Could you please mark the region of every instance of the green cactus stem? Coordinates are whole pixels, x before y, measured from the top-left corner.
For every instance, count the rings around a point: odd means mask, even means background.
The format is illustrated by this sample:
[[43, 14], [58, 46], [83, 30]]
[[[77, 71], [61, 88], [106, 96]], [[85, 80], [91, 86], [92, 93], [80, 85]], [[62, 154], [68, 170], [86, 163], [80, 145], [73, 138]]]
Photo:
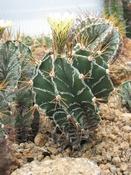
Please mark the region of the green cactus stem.
[[75, 52], [74, 52], [72, 60], [73, 61], [72, 65], [80, 71], [81, 77], [88, 86], [89, 86], [95, 97], [99, 98], [103, 98], [103, 99], [107, 100], [107, 98], [109, 94], [113, 89], [113, 85], [109, 76], [109, 72], [108, 69], [106, 69], [97, 64], [93, 58], [87, 50], [83, 49], [84, 50], [80, 49]]
[[[75, 39], [76, 41], [76, 43], [80, 43], [81, 48], [85, 48], [91, 53], [98, 64], [104, 67], [106, 62], [108, 64], [109, 64], [113, 62], [115, 59], [119, 50], [121, 43], [121, 38], [119, 33], [116, 28], [115, 28], [107, 21], [103, 19], [103, 22], [102, 19], [98, 20], [95, 21], [90, 24], [88, 24], [88, 17], [87, 19], [87, 24], [85, 19], [84, 25], [82, 20], [81, 23], [83, 24], [78, 25], [78, 27]], [[83, 26], [82, 28], [80, 27]], [[105, 62], [104, 64], [102, 63]]]

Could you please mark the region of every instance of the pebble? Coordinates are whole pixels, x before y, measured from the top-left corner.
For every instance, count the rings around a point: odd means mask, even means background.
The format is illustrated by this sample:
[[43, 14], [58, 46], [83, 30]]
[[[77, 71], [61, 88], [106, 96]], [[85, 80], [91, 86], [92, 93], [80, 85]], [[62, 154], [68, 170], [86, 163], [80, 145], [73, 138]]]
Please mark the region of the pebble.
[[123, 131], [127, 132], [131, 132], [131, 127], [127, 125], [122, 128], [123, 130]]
[[129, 124], [131, 120], [131, 113], [123, 113], [121, 116], [121, 120], [125, 122], [127, 124]]
[[128, 137], [129, 144], [131, 144], [131, 132], [130, 134], [129, 132]]
[[45, 136], [40, 133], [38, 133], [35, 138], [34, 141], [34, 142], [36, 145], [41, 147], [44, 146], [47, 141], [48, 140], [43, 137]]
[[119, 165], [121, 161], [119, 157], [113, 157], [112, 162], [114, 165], [119, 166]]
[[45, 157], [42, 155], [38, 155], [37, 158], [38, 161], [40, 161]]
[[120, 168], [121, 171], [126, 171], [128, 167], [127, 163], [121, 163]]
[[112, 158], [110, 153], [106, 153], [106, 159], [109, 161], [111, 161]]
[[127, 142], [122, 142], [120, 145], [121, 149], [128, 149], [129, 147], [129, 143]]
[[44, 160], [38, 163], [37, 161], [33, 161], [33, 162], [27, 164], [19, 169], [18, 169], [11, 174], [13, 175], [26, 175], [30, 172], [32, 172], [32, 175], [68, 175], [100, 175], [100, 168], [93, 162], [85, 158], [72, 158], [66, 157], [64, 158], [58, 158], [54, 160]]
[[114, 174], [118, 171], [117, 170], [116, 166], [112, 165], [110, 167], [110, 172], [111, 170], [112, 174]]

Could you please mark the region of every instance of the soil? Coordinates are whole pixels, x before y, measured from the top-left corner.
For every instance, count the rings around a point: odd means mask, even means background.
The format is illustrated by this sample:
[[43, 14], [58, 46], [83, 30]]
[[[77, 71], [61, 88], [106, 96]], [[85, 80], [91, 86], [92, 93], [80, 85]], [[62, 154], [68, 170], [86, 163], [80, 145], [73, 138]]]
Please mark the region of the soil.
[[[66, 157], [68, 156], [88, 158], [90, 160], [92, 160], [98, 164], [102, 171], [102, 175], [130, 175], [131, 169], [131, 113], [126, 112], [126, 109], [121, 108], [119, 96], [116, 95], [116, 92], [113, 92], [109, 100], [108, 104], [100, 104], [101, 116], [102, 116], [100, 125], [96, 131], [95, 136], [91, 139], [89, 143], [85, 144], [83, 148], [80, 152], [75, 155], [72, 155], [71, 150], [67, 149], [62, 152], [58, 150], [58, 146], [56, 145], [47, 137], [43, 135], [42, 131], [36, 137], [34, 143], [31, 142], [29, 143], [14, 144], [15, 155], [19, 162], [21, 166], [26, 163], [31, 161], [36, 160], [40, 161], [44, 159], [55, 159], [59, 157]], [[45, 125], [45, 120], [43, 119], [42, 125]], [[44, 126], [47, 127], [49, 133], [50, 127]], [[46, 120], [46, 126], [48, 122]]]

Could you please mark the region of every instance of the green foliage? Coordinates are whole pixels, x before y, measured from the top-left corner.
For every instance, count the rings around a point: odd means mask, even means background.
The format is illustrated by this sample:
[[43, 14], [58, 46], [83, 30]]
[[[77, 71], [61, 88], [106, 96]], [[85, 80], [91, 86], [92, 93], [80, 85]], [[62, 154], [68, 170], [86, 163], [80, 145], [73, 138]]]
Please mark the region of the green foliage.
[[125, 82], [120, 86], [119, 90], [120, 92], [119, 91], [122, 101], [122, 105], [125, 106], [131, 113], [131, 81], [127, 81]]

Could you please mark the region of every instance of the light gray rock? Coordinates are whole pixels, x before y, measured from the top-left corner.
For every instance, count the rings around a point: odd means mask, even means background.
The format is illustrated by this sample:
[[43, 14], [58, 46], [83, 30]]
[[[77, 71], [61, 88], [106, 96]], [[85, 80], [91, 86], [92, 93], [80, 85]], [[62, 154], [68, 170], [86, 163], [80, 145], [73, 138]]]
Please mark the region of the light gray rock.
[[18, 169], [11, 174], [12, 175], [100, 175], [100, 168], [94, 163], [85, 158], [71, 158], [67, 157], [69, 158], [58, 158], [54, 160], [44, 160], [40, 162], [36, 161], [30, 162], [32, 163], [25, 164], [22, 168]]

